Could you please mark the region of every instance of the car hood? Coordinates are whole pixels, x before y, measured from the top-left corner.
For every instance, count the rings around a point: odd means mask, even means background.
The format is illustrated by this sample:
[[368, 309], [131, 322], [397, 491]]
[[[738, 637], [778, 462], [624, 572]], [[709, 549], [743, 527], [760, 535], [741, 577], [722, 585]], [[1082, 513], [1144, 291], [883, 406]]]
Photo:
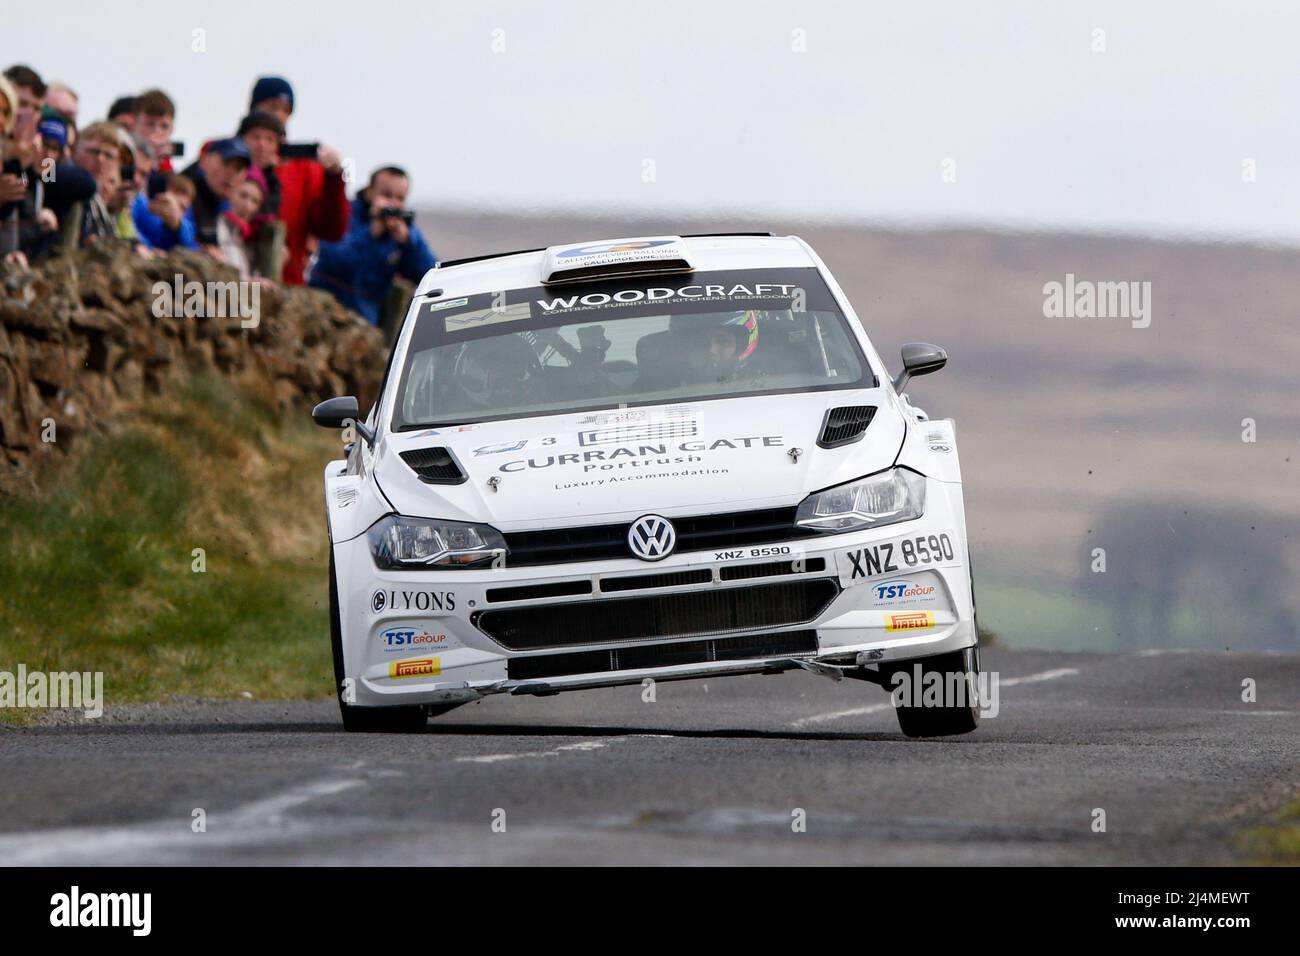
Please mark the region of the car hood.
[[[886, 468], [895, 462], [907, 430], [903, 416], [883, 389], [871, 389], [748, 397], [482, 423], [386, 434], [377, 446], [374, 467], [377, 483], [399, 514], [487, 522], [505, 531], [632, 520], [651, 511], [668, 517], [793, 505], [812, 492]], [[826, 450], [816, 444], [828, 409], [846, 405], [876, 405], [877, 411], [860, 442]], [[400, 456], [402, 452], [438, 447], [449, 448], [468, 478], [461, 484], [425, 484]]]

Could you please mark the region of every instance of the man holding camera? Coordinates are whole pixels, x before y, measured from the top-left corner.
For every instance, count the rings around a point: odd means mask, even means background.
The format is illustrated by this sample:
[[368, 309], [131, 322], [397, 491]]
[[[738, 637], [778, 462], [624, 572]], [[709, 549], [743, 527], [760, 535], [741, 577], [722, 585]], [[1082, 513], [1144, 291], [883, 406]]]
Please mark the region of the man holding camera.
[[318, 258], [311, 274], [310, 285], [331, 292], [340, 303], [360, 313], [372, 324], [378, 324], [384, 301], [393, 278], [399, 274], [416, 284], [437, 261], [414, 221], [414, 213], [405, 207], [410, 180], [404, 170], [395, 166], [384, 166], [373, 172], [367, 187], [360, 191], [353, 203], [350, 229], [343, 241], [321, 244]]

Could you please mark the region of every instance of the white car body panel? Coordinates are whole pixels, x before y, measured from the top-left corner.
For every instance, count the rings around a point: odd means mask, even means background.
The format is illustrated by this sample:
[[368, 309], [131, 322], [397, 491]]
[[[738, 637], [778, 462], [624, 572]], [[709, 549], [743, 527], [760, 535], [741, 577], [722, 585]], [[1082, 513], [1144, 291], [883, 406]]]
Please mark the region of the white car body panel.
[[[682, 239], [695, 271], [817, 267], [843, 313], [878, 383], [875, 387], [680, 402], [396, 432], [390, 428], [397, 384], [395, 372], [367, 420], [377, 437], [374, 449], [358, 438], [347, 461], [333, 461], [325, 468], [325, 498], [336, 574], [344, 668], [359, 707], [465, 701], [500, 692], [543, 693], [599, 686], [786, 669], [794, 656], [837, 663], [910, 660], [970, 647], [977, 643], [955, 425], [949, 420], [925, 420], [898, 394], [851, 306], [816, 254], [796, 237], [710, 237]], [[364, 531], [386, 514], [480, 522], [506, 533], [629, 523], [647, 513], [674, 518], [795, 506], [809, 494], [896, 466], [905, 466], [926, 476], [926, 512], [918, 519], [866, 531], [791, 538], [732, 548], [677, 552], [653, 564], [631, 556], [540, 565], [458, 570], [379, 570], [371, 555]], [[764, 634], [815, 630], [817, 650], [804, 654], [511, 679], [508, 662], [521, 657], [619, 649], [706, 639], [694, 634], [511, 651], [477, 624], [488, 611], [746, 588], [812, 578], [833, 582], [839, 592], [813, 620], [761, 630]], [[421, 283], [395, 347], [393, 369], [401, 368], [419, 310], [435, 293], [440, 301], [497, 290], [538, 286], [546, 255], [535, 251], [431, 270]], [[459, 485], [427, 485], [400, 459], [400, 453], [434, 444], [450, 449], [469, 478]], [[878, 407], [861, 441], [832, 449], [817, 446], [827, 410], [846, 404]], [[606, 578], [704, 570], [702, 583], [606, 593]], [[592, 593], [489, 602], [488, 590], [589, 581]], [[724, 568], [797, 560], [822, 570], [762, 578], [725, 580]], [[928, 551], [940, 542], [937, 559], [909, 564], [901, 557], [905, 541]], [[394, 676], [394, 665], [435, 661], [412, 667], [413, 675]], [[611, 447], [630, 449], [615, 459], [590, 454]], [[600, 429], [614, 429], [610, 443], [587, 440]]]
[[[827, 408], [845, 404], [881, 404], [881, 389], [727, 399], [671, 406], [690, 411], [681, 421], [696, 427], [665, 441], [637, 437], [640, 420], [650, 436], [662, 422], [662, 408], [568, 415], [483, 423], [466, 432], [439, 429], [387, 435], [376, 449], [382, 491], [400, 514], [486, 522], [505, 532], [545, 527], [583, 515], [580, 524], [632, 520], [649, 510], [669, 516], [713, 510], [733, 511], [796, 503], [812, 490], [846, 482], [894, 464], [906, 432], [900, 416], [873, 422], [867, 438], [854, 445], [822, 451], [815, 444]], [[466, 484], [431, 487], [396, 458], [401, 451], [433, 443], [451, 448], [470, 477]], [[656, 480], [652, 496], [630, 492], [648, 465], [658, 473], [691, 472], [690, 481]], [[621, 441], [586, 447], [579, 445], [579, 434], [614, 434]], [[602, 426], [589, 418], [621, 417], [631, 413], [646, 416], [630, 424]], [[605, 461], [611, 444], [635, 454]], [[526, 440], [518, 451], [475, 453]], [[493, 475], [501, 479], [496, 492], [485, 483]], [[665, 454], [640, 451], [663, 446]], [[801, 452], [794, 461], [789, 454], [792, 448]], [[752, 480], [757, 469], [765, 480]]]

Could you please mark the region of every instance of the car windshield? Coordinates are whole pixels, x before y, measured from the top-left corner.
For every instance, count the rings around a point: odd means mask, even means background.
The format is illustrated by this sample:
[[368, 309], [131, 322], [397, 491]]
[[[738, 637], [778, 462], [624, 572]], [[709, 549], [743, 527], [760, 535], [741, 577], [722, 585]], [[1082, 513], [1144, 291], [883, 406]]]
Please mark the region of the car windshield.
[[816, 268], [711, 272], [682, 276], [654, 276], [486, 294], [420, 304], [400, 377], [393, 418], [394, 430], [689, 400], [873, 386], [875, 379], [844, 318]]

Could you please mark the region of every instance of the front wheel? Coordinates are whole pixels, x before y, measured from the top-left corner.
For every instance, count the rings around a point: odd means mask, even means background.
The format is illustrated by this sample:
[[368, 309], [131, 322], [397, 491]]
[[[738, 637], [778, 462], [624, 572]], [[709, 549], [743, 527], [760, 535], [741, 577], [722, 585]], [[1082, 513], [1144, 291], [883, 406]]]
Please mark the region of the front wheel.
[[[978, 670], [978, 646], [927, 658], [900, 663], [892, 667], [885, 686], [895, 694], [895, 708], [902, 733], [913, 738], [957, 735], [972, 732], [978, 727], [980, 716], [979, 702], [976, 693]], [[905, 680], [900, 680], [894, 675], [905, 674]]]
[[427, 715], [424, 707], [418, 705], [375, 708], [360, 708], [345, 702], [342, 695], [343, 683], [345, 678], [340, 615], [335, 566], [331, 547], [329, 567], [329, 583], [331, 640], [336, 693], [338, 697], [343, 726], [346, 732], [377, 733], [404, 733], [419, 732], [425, 728]]

